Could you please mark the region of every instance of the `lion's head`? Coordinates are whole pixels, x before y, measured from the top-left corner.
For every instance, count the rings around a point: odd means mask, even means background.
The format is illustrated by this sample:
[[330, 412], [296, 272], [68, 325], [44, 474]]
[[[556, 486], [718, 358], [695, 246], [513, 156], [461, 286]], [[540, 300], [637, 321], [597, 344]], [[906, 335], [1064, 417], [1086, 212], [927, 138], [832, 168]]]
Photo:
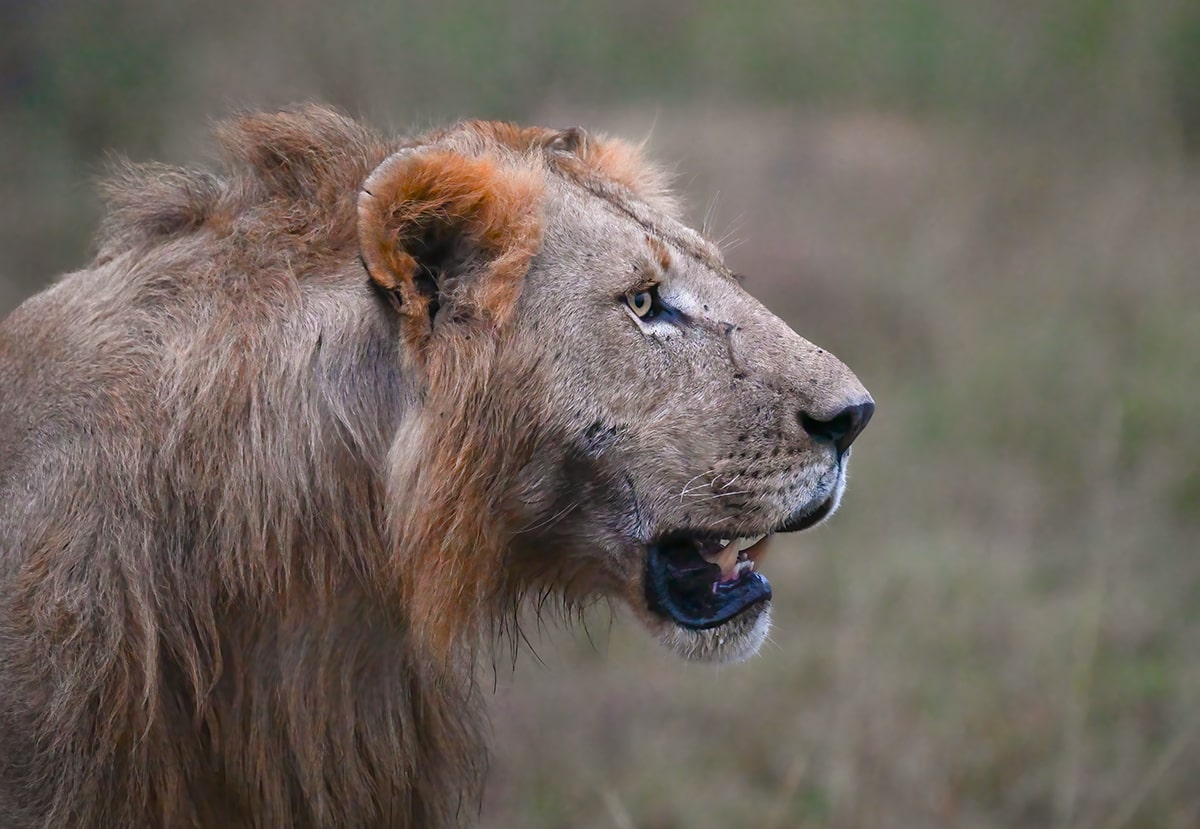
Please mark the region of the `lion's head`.
[[735, 660], [755, 652], [768, 632], [770, 588], [758, 569], [771, 533], [809, 528], [838, 507], [851, 445], [872, 414], [872, 399], [841, 362], [801, 338], [744, 292], [713, 244], [682, 224], [659, 176], [628, 145], [583, 134], [474, 122], [405, 142], [383, 139], [335, 112], [312, 107], [234, 120], [219, 133], [232, 169], [221, 175], [154, 165], [132, 168], [110, 185], [110, 207], [95, 262], [23, 305], [0, 328], [0, 740], [19, 764], [0, 762], [0, 799], [39, 825], [453, 826], [478, 787], [482, 754], [474, 675], [479, 644], [512, 620], [524, 597], [561, 595], [571, 604], [604, 595], [624, 602], [660, 640], [690, 659]]
[[[660, 641], [691, 660], [738, 660], [755, 653], [769, 632], [771, 587], [758, 569], [774, 533], [807, 530], [836, 511], [844, 488], [851, 445], [872, 416], [874, 401], [850, 370], [831, 354], [803, 339], [746, 292], [713, 243], [682, 223], [660, 175], [630, 145], [585, 134], [470, 122], [402, 148], [377, 167], [362, 188], [358, 206], [360, 250], [371, 275], [403, 319], [402, 358], [425, 383], [393, 446], [392, 485], [409, 496], [397, 520], [397, 537], [426, 550], [453, 547], [414, 588], [413, 601], [439, 620], [464, 598], [486, 605], [496, 589], [515, 595], [556, 587], [579, 599], [598, 594], [621, 599]], [[501, 561], [477, 553], [484, 539], [501, 551]]]

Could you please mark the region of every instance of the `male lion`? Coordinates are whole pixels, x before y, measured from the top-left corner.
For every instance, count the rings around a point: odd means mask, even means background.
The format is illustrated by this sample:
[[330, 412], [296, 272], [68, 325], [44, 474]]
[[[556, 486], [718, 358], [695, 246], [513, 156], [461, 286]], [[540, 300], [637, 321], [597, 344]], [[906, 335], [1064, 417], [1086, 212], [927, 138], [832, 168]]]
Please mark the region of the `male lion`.
[[744, 292], [713, 244], [683, 225], [659, 175], [628, 145], [582, 133], [470, 122], [408, 141], [386, 141], [333, 111], [313, 107], [234, 120], [218, 132], [231, 169], [222, 176], [161, 166], [128, 167], [108, 188], [110, 203], [95, 262], [22, 305], [0, 328], [0, 824], [9, 827], [430, 827], [454, 825], [474, 812], [483, 766], [475, 655], [511, 624], [524, 594], [620, 598], [664, 644], [691, 660], [739, 660], [755, 652], [768, 632], [771, 589], [756, 569], [771, 533], [807, 529], [837, 508], [851, 445], [873, 412], [872, 399], [843, 363], [798, 336]]

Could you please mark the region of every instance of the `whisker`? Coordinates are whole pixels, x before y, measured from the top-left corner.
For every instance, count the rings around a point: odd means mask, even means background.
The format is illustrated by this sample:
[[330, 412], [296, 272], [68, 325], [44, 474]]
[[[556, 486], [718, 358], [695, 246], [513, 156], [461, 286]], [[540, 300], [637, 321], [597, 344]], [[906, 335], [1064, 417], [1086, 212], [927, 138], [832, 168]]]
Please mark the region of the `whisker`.
[[553, 525], [579, 506], [579, 502], [573, 502], [552, 516], [535, 525], [516, 531], [516, 534], [521, 534], [544, 528]]
[[[719, 475], [714, 469], [710, 469], [695, 476], [687, 481], [682, 488], [680, 495], [680, 501], [682, 502], [683, 497], [690, 494], [695, 491], [707, 487], [711, 488]], [[694, 481], [709, 475], [714, 475], [712, 480], [694, 488], [691, 486]]]
[[745, 494], [749, 494], [750, 490], [742, 490], [744, 491], [739, 491], [716, 493], [698, 493], [689, 497], [693, 497], [702, 499], [706, 498], [710, 500]]

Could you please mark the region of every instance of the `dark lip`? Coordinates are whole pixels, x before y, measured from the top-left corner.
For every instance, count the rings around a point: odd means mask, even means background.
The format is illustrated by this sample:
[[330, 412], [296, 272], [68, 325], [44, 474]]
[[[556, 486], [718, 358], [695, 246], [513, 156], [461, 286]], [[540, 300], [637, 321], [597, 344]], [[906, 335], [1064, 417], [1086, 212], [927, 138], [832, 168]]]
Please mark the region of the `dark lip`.
[[805, 531], [829, 516], [833, 508], [835, 496], [831, 495], [814, 507], [806, 507], [796, 512], [782, 523], [770, 528], [729, 528], [719, 532], [701, 529], [678, 529], [661, 534], [645, 545], [648, 548], [655, 546], [665, 546], [687, 540], [698, 540], [707, 541], [736, 538], [744, 538]]
[[678, 545], [650, 544], [647, 549], [645, 576], [645, 598], [650, 609], [683, 627], [696, 630], [710, 629], [724, 624], [753, 606], [770, 599], [772, 595], [770, 584], [760, 573], [748, 571], [732, 582], [720, 583], [720, 567], [706, 561], [696, 553], [689, 553]]
[[737, 538], [748, 538], [760, 535], [770, 535], [774, 530], [749, 530], [738, 528], [732, 528], [721, 532], [696, 529], [678, 529], [661, 534], [645, 545], [648, 548], [655, 546], [667, 546], [686, 541], [713, 541]]
[[772, 532], [778, 533], [787, 533], [804, 531], [819, 523], [831, 513], [835, 502], [835, 496], [831, 495], [811, 510], [802, 510], [796, 513]]
[[746, 572], [733, 582], [720, 583], [720, 567], [706, 561], [691, 548], [691, 542], [804, 531], [822, 521], [833, 509], [836, 498], [832, 495], [813, 507], [800, 510], [781, 524], [764, 533], [730, 529], [719, 532], [708, 530], [676, 530], [663, 534], [646, 546], [645, 595], [649, 609], [683, 627], [696, 630], [710, 629], [726, 623], [754, 606], [772, 598], [772, 588], [766, 578], [756, 571]]

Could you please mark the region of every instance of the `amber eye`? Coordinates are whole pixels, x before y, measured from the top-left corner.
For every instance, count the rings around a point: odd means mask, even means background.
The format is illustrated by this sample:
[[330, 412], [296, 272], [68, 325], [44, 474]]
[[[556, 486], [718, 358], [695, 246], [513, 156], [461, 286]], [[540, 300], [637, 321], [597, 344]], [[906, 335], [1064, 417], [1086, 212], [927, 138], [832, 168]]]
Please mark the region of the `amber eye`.
[[627, 304], [637, 317], [643, 319], [652, 318], [656, 305], [654, 293], [650, 290], [644, 290], [633, 293], [627, 294], [626, 299]]

